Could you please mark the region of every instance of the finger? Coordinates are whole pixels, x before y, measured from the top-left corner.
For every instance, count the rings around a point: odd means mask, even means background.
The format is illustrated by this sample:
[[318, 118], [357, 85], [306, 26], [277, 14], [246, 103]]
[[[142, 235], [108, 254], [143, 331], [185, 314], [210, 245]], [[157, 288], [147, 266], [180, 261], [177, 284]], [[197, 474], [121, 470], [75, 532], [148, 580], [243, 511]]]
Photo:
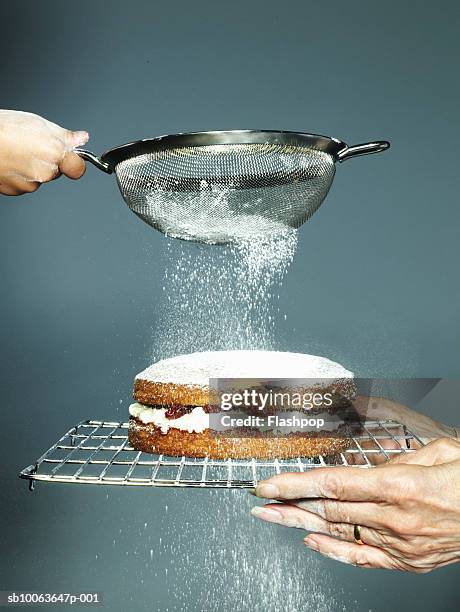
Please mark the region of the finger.
[[329, 522], [365, 525], [376, 529], [384, 527], [387, 527], [387, 513], [381, 505], [375, 503], [361, 502], [348, 502], [325, 499], [312, 499], [310, 500], [298, 500], [290, 502], [293, 505], [308, 512], [316, 515]]
[[279, 474], [259, 483], [255, 490], [255, 495], [262, 498], [277, 499], [325, 498], [349, 501], [382, 501], [391, 487], [391, 479], [383, 470], [363, 469], [352, 467], [332, 467], [330, 468], [317, 468], [304, 473], [287, 473]]
[[85, 172], [86, 168], [84, 160], [79, 156], [75, 153], [71, 152], [66, 154], [62, 161], [59, 164], [59, 169], [61, 173], [72, 179], [78, 179], [82, 177]]
[[62, 174], [59, 169], [59, 167], [57, 167], [57, 169], [54, 174], [54, 176], [49, 180], [53, 181], [57, 179], [62, 176]]
[[311, 549], [316, 551], [325, 556], [338, 561], [362, 567], [371, 568], [382, 568], [393, 569], [397, 566], [390, 555], [378, 547], [370, 546], [365, 544], [361, 545], [338, 540], [325, 535], [308, 535], [303, 542]]
[[65, 130], [65, 141], [67, 150], [71, 151], [73, 149], [84, 145], [88, 142], [89, 138], [88, 132], [84, 131], [75, 131]]
[[36, 181], [23, 181], [20, 185], [19, 187], [22, 192], [22, 193], [26, 194], [27, 193], [32, 193], [36, 192], [39, 188], [41, 184], [40, 182]]
[[329, 533], [325, 520], [316, 515], [307, 512], [297, 507], [286, 504], [268, 504], [264, 506], [256, 506], [251, 509], [251, 513], [255, 518], [289, 527], [293, 527], [315, 532]]
[[21, 195], [35, 192], [40, 187], [40, 183], [36, 181], [30, 181], [18, 175], [10, 176], [7, 184], [2, 184], [1, 188], [1, 192], [6, 195]]
[[[377, 468], [381, 468], [388, 464], [394, 465], [399, 464], [397, 465], [410, 464], [417, 464], [417, 461], [414, 461], [413, 458], [414, 452], [406, 452], [397, 454], [390, 457], [390, 459], [383, 464], [376, 465]], [[421, 465], [427, 465], [419, 461], [418, 464]]]
[[428, 466], [432, 466], [456, 460], [460, 458], [460, 441], [449, 438], [442, 438], [432, 442], [421, 448], [415, 452], [401, 454], [391, 459], [391, 464], [407, 464]]
[[[350, 542], [354, 542], [354, 525], [343, 523], [332, 523], [325, 520], [316, 515], [289, 504], [269, 504], [265, 506], [257, 506], [251, 509], [251, 513], [255, 518], [289, 527], [299, 528], [311, 532], [327, 534]], [[361, 530], [361, 540], [365, 543], [377, 546], [381, 546], [383, 542], [378, 532], [372, 530], [362, 525]]]
[[54, 163], [42, 160], [34, 160], [31, 170], [31, 175], [34, 175], [30, 178], [39, 183], [45, 183], [50, 181], [56, 178], [59, 173], [59, 168], [56, 162]]
[[4, 184], [0, 183], [0, 194], [7, 196], [15, 196], [22, 195], [22, 192], [21, 192], [16, 188], [9, 185]]

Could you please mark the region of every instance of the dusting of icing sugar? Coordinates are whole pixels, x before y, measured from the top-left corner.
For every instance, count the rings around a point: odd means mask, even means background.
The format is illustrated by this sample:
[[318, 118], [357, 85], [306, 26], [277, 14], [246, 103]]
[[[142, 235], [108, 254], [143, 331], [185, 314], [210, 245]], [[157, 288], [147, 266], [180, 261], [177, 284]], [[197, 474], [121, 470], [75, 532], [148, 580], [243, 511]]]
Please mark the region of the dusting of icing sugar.
[[[155, 226], [167, 236], [184, 240], [198, 241], [209, 244], [241, 243], [241, 241], [284, 232], [288, 226], [273, 209], [267, 209], [260, 198], [251, 202], [251, 207], [247, 207], [245, 213], [241, 206], [241, 190], [209, 183], [203, 179], [198, 192], [169, 191], [158, 189], [151, 195], [147, 195], [140, 206], [133, 205], [133, 209], [145, 217], [155, 220]], [[254, 207], [261, 209], [265, 214], [254, 214]], [[237, 202], [236, 210], [232, 202], [236, 195]]]
[[257, 378], [268, 379], [291, 378], [328, 379], [324, 384], [330, 384], [331, 379], [353, 378], [353, 373], [337, 363], [323, 357], [299, 353], [251, 350], [237, 350], [233, 351], [207, 351], [177, 356], [159, 361], [137, 375], [136, 379], [140, 379], [154, 382], [207, 387], [211, 378]]

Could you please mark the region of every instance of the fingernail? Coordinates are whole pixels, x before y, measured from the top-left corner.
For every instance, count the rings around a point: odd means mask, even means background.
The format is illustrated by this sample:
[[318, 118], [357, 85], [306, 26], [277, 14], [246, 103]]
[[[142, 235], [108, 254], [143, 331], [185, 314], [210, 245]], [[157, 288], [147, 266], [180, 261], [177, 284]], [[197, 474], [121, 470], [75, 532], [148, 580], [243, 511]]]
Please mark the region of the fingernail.
[[250, 494], [254, 496], [256, 496], [256, 489], [254, 488], [249, 488], [248, 487], [247, 492]]
[[275, 510], [270, 508], [266, 508], [262, 506], [255, 506], [250, 511], [252, 515], [260, 519], [268, 521], [277, 523], [281, 521], [282, 517], [281, 513]]
[[256, 496], [264, 498], [273, 499], [277, 498], [279, 496], [279, 492], [278, 487], [270, 483], [260, 483], [256, 488], [255, 492]]
[[73, 140], [74, 146], [81, 146], [87, 143], [89, 139], [89, 135], [88, 132], [84, 131], [75, 131], [77, 132], [73, 132]]
[[319, 551], [319, 547], [317, 543], [313, 540], [312, 540], [308, 537], [307, 537], [304, 539], [304, 543], [311, 549], [315, 551]]

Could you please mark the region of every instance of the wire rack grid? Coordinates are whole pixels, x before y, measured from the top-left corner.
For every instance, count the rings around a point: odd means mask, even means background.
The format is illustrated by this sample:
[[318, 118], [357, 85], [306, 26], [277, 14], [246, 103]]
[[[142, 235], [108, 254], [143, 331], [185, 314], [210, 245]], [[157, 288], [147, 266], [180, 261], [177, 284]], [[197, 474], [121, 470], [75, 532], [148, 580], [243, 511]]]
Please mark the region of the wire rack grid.
[[422, 440], [404, 426], [392, 421], [369, 421], [363, 424], [361, 433], [353, 438], [353, 445], [344, 452], [332, 457], [321, 456], [313, 458], [277, 459], [214, 460], [207, 458], [175, 457], [147, 454], [132, 448], [128, 441], [128, 423], [86, 420], [71, 428], [34, 463], [23, 469], [19, 474], [20, 478], [28, 479], [31, 490], [36, 481], [100, 485], [189, 487], [202, 488], [253, 488], [260, 480], [281, 472], [302, 472], [319, 467], [334, 466], [351, 466], [359, 468], [369, 468], [379, 461], [387, 460], [396, 454], [413, 452], [411, 441], [423, 446]]

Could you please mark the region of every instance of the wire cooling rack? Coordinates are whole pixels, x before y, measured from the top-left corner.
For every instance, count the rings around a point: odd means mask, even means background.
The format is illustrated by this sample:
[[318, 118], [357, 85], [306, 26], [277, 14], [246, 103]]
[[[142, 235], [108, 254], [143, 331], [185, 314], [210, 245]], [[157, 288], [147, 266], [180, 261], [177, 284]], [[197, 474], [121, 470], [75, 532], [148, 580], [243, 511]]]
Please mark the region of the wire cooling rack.
[[377, 460], [387, 460], [396, 454], [413, 452], [410, 442], [423, 443], [416, 435], [400, 424], [390, 421], [370, 421], [365, 423], [360, 434], [353, 438], [353, 444], [346, 452], [330, 457], [261, 460], [257, 459], [235, 460], [218, 460], [154, 455], [134, 450], [128, 443], [128, 423], [88, 420], [80, 423], [69, 430], [33, 464], [23, 469], [18, 476], [29, 481], [31, 490], [36, 481], [102, 485], [187, 487], [206, 488], [252, 488], [261, 480], [277, 473], [286, 472], [302, 472], [319, 467], [336, 466], [373, 467]]

